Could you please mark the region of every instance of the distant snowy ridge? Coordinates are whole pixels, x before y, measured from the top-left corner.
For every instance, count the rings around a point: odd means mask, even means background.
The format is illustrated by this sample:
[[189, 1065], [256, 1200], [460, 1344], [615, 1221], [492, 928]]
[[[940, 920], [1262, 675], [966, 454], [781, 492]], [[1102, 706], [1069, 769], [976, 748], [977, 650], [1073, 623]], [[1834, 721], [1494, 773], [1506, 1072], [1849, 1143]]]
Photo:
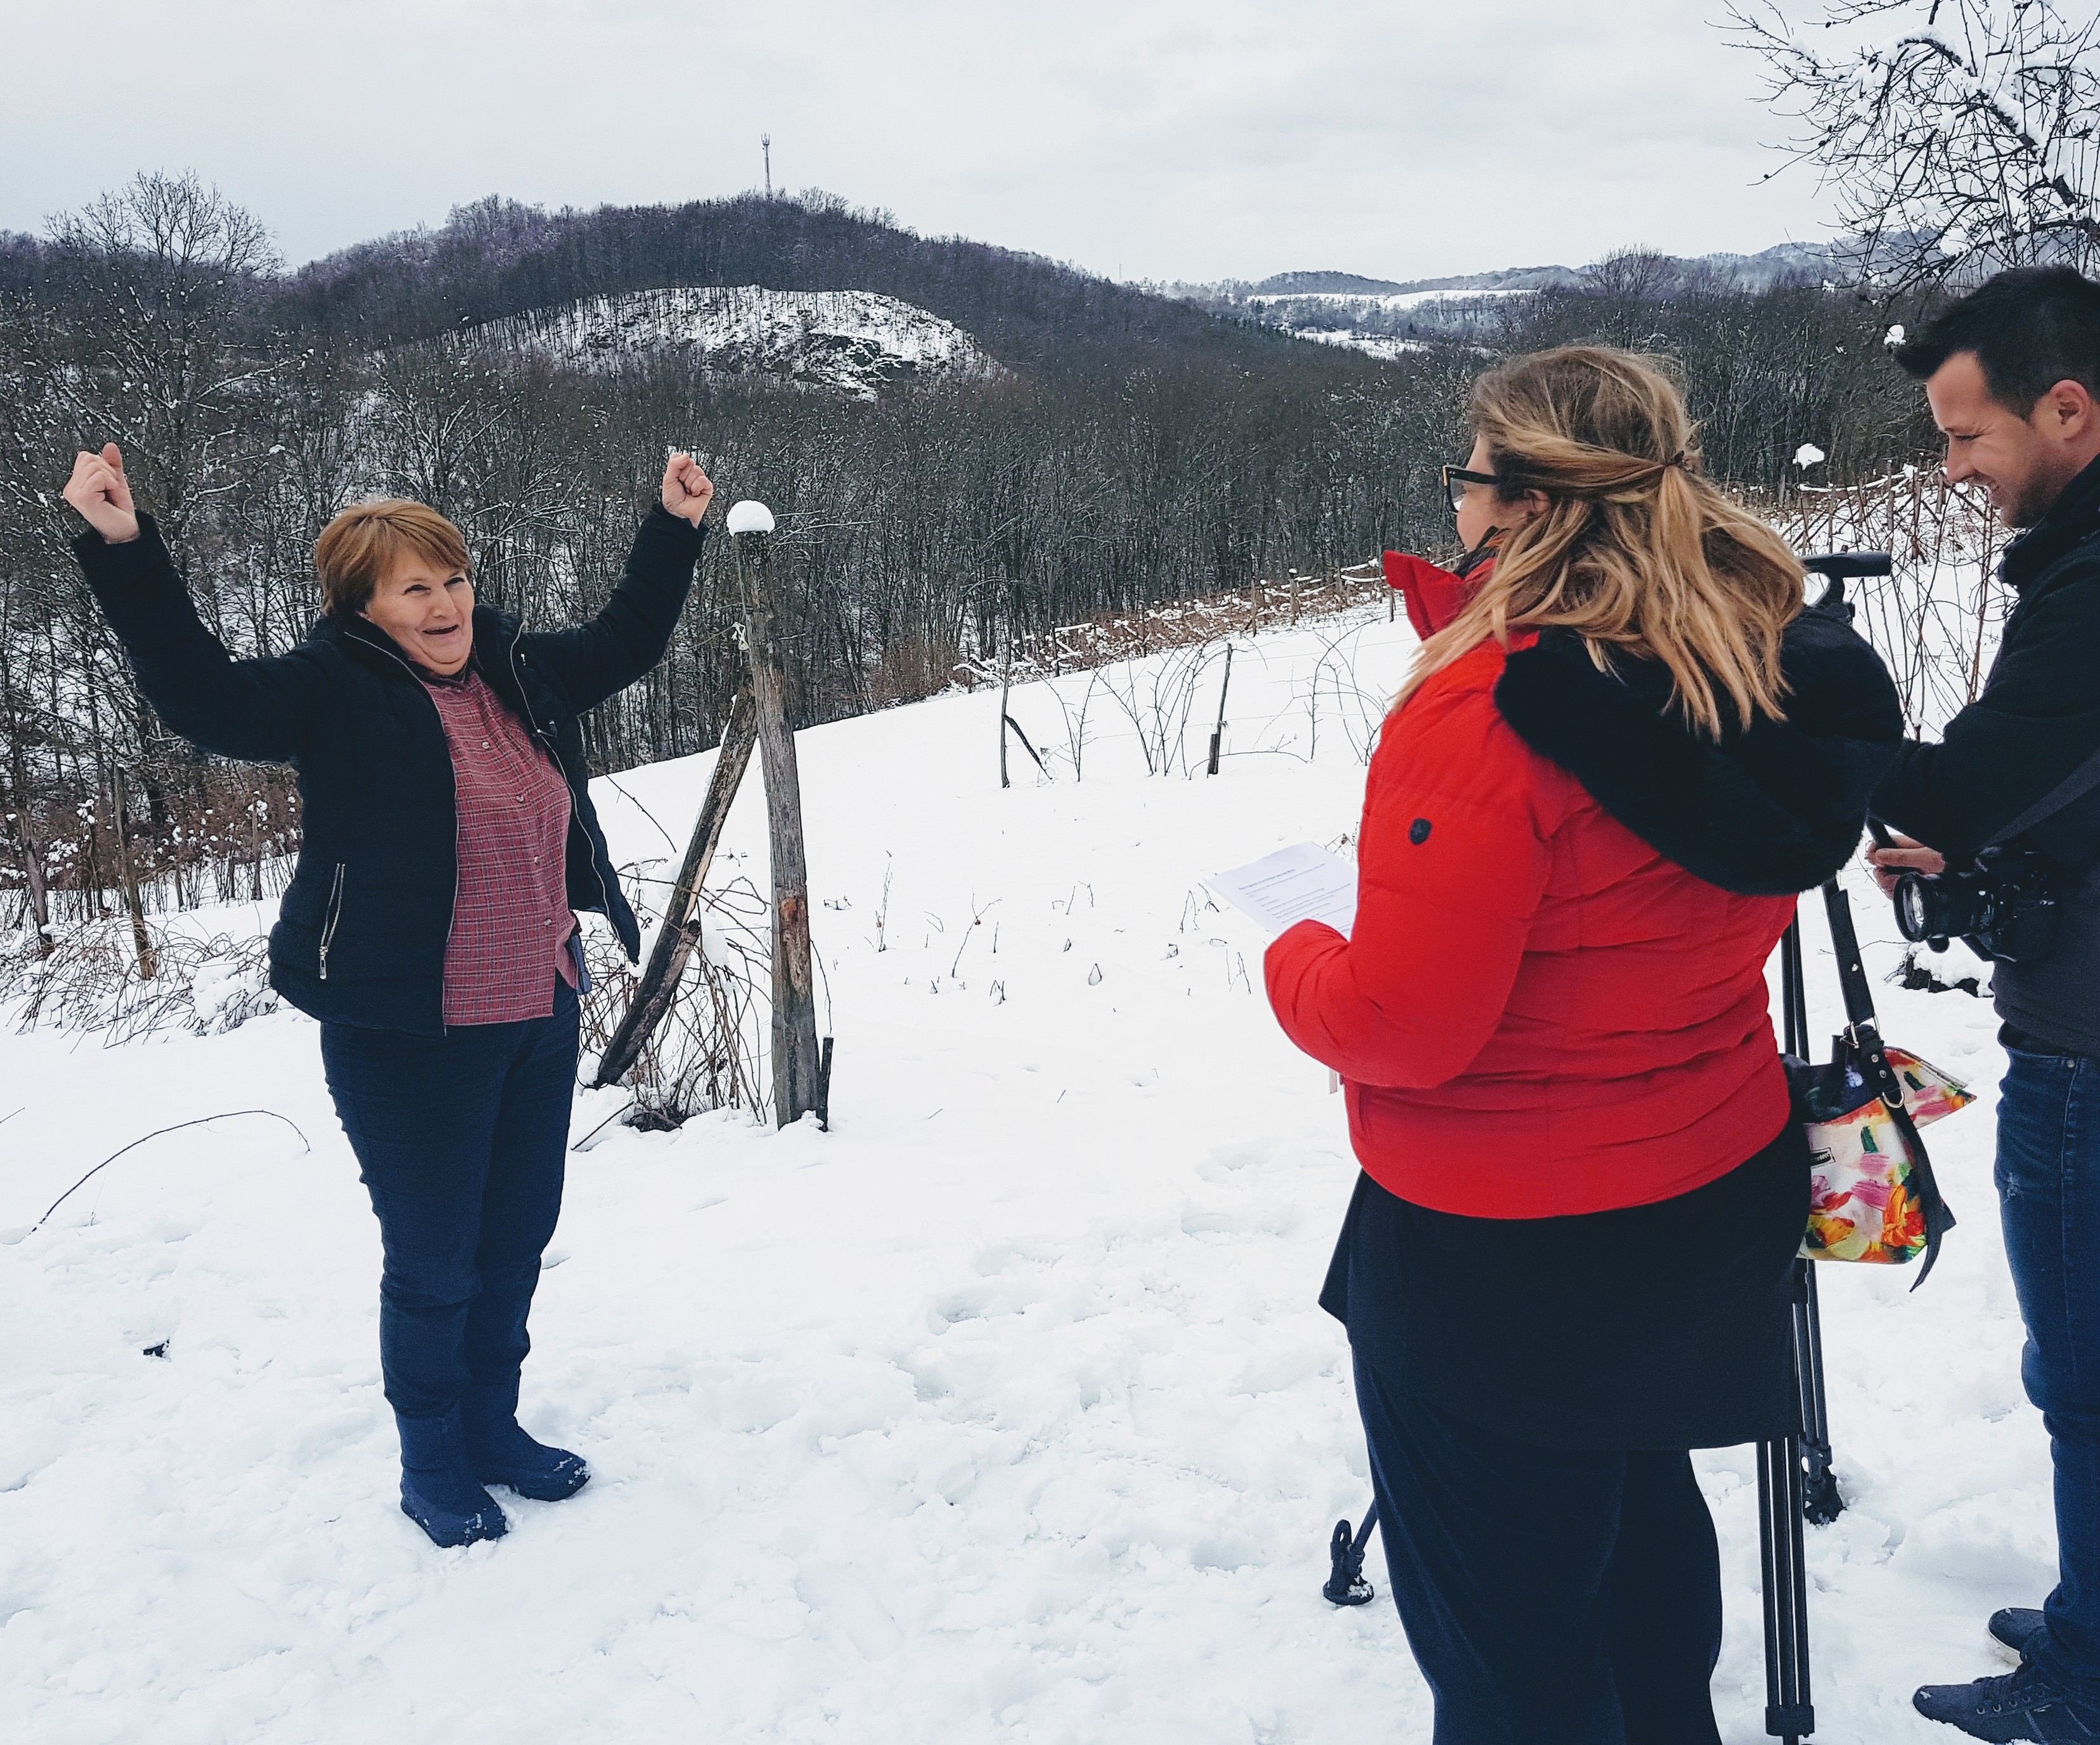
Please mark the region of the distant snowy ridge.
[[[1333, 270], [1283, 271], [1258, 281], [1156, 284], [1149, 288], [1229, 319], [1255, 321], [1303, 339], [1392, 357], [1436, 339], [1476, 342], [1498, 326], [1507, 300], [1528, 293], [1586, 287], [1612, 289], [1612, 256], [1582, 270], [1553, 263], [1398, 282]], [[1857, 243], [1781, 244], [1754, 254], [1718, 253], [1690, 258], [1651, 256], [1662, 271], [1649, 276], [1652, 285], [1676, 289], [1686, 284], [1754, 293], [1789, 283], [1852, 283], [1861, 262]], [[1661, 295], [1653, 288], [1630, 294]]]
[[925, 310], [891, 297], [865, 291], [789, 291], [748, 286], [676, 288], [597, 297], [560, 308], [533, 311], [487, 324], [465, 336], [468, 344], [543, 350], [562, 361], [585, 368], [609, 367], [659, 352], [684, 355], [708, 371], [781, 377], [799, 386], [834, 390], [871, 401], [884, 386], [941, 379], [990, 377], [1004, 371], [964, 329]]
[[[1284, 272], [1252, 284], [1232, 280], [1180, 288], [1185, 292], [1266, 301], [1314, 297], [1346, 301], [1382, 301], [1401, 294], [1507, 293], [1579, 285], [1585, 282], [1584, 271], [1555, 263], [1396, 282], [1334, 271]], [[1833, 277], [1848, 281], [1856, 265], [1856, 245], [1788, 242], [1750, 254], [1724, 251], [1694, 257], [1664, 257], [1681, 271], [1705, 268], [1743, 289], [1761, 289], [1792, 279]]]

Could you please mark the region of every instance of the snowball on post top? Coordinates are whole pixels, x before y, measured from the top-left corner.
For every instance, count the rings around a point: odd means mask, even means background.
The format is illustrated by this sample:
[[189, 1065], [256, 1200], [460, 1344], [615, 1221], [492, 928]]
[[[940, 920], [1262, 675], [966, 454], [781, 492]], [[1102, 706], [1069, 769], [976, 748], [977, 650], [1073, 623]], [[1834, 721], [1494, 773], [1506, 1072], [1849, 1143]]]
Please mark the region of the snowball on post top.
[[726, 530], [732, 535], [769, 534], [774, 530], [774, 520], [771, 511], [764, 504], [755, 500], [741, 500], [730, 509], [726, 521]]

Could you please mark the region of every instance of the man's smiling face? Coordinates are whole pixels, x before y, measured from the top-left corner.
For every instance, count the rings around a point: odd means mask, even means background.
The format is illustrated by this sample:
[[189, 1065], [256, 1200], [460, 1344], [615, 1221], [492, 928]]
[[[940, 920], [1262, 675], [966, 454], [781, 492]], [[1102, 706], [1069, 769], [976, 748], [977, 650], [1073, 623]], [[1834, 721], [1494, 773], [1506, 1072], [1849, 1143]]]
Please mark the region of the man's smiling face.
[[1974, 351], [1957, 351], [1926, 382], [1926, 393], [1937, 425], [1947, 440], [1946, 474], [1951, 483], [1973, 481], [1984, 487], [2001, 518], [2009, 527], [2028, 527], [2039, 522], [2089, 459], [2095, 412], [2090, 396], [2076, 382], [2059, 383], [2042, 396], [2025, 417], [1993, 399], [1983, 366]]

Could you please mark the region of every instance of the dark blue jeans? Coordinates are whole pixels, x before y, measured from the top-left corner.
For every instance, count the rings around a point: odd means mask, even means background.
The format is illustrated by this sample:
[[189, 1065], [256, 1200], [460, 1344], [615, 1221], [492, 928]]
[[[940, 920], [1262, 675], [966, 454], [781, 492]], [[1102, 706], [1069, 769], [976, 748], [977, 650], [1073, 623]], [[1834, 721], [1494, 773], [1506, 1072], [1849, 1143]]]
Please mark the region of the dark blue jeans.
[[1999, 1104], [1996, 1173], [2007, 1254], [2027, 1333], [2021, 1370], [2027, 1395], [2042, 1413], [2052, 1442], [2060, 1581], [2045, 1603], [2049, 1633], [2034, 1656], [2058, 1676], [2100, 1694], [2100, 1061], [2088, 1056], [2038, 1051], [2030, 1038], [2007, 1037], [2009, 1063]]
[[1722, 1605], [1715, 1531], [1687, 1452], [1569, 1451], [1538, 1446], [1475, 1426], [1391, 1383], [1357, 1357], [1355, 1377], [1393, 1593], [1412, 1651], [1435, 1696], [1434, 1745], [1719, 1745], [1708, 1687], [1722, 1640]]
[[577, 996], [558, 980], [553, 1015], [542, 1020], [457, 1028], [440, 1040], [324, 1024], [321, 1047], [327, 1082], [381, 1226], [384, 1256], [381, 1289], [380, 1344], [385, 1395], [397, 1412], [409, 1418], [442, 1416], [460, 1403], [469, 1387], [510, 1387], [530, 1347], [526, 1324], [544, 1250], [558, 1219], [578, 1048]]

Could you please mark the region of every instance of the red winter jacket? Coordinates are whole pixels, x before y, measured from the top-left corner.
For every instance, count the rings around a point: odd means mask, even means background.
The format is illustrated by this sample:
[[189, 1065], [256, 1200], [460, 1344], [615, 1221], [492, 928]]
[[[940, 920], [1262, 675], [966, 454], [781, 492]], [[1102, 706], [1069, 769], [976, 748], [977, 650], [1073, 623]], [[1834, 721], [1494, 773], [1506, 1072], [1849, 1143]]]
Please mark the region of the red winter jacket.
[[1370, 769], [1359, 846], [1360, 900], [1351, 937], [1304, 922], [1273, 943], [1265, 961], [1271, 1004], [1290, 1039], [1344, 1078], [1354, 1150], [1366, 1171], [1399, 1197], [1439, 1210], [1495, 1218], [1590, 1213], [1672, 1198], [1725, 1174], [1770, 1142], [1788, 1117], [1788, 1095], [1769, 1018], [1764, 964], [1793, 911], [1793, 893], [1822, 881], [1851, 854], [1864, 825], [1866, 797], [1902, 732], [1895, 693], [1877, 659], [1839, 619], [1811, 611], [1788, 632], [1789, 719], [1708, 743], [1668, 710], [1668, 676], [1652, 662], [1601, 673], [1577, 639], [1558, 632], [1482, 646], [1432, 678], [1388, 724]]
[[1481, 566], [1473, 583], [1411, 554], [1388, 550], [1383, 553], [1383, 569], [1388, 586], [1401, 595], [1403, 606], [1417, 636], [1424, 640], [1455, 617], [1471, 588], [1485, 578], [1489, 565]]

